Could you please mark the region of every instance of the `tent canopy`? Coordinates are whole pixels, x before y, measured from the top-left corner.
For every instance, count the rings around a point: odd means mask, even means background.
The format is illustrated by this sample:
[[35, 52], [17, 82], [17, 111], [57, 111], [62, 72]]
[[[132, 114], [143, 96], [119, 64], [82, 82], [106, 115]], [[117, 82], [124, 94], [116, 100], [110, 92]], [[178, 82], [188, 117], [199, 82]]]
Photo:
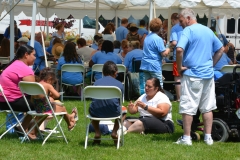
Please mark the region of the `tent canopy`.
[[[113, 19], [116, 14], [119, 18], [128, 17], [131, 15], [135, 18], [138, 19], [142, 18], [144, 15], [149, 14], [149, 5], [151, 0], [68, 0], [64, 1], [48, 0], [37, 0], [38, 10], [44, 17], [50, 17], [55, 13], [58, 17], [65, 18], [71, 13], [75, 18], [83, 18], [86, 14], [91, 18], [96, 18], [96, 2], [99, 2], [99, 15], [103, 15], [107, 19]], [[171, 12], [179, 12], [179, 9], [183, 8], [188, 7], [192, 8], [201, 18], [204, 14], [208, 15], [209, 8], [212, 8], [212, 15], [226, 15], [229, 17], [238, 17], [240, 12], [240, 4], [240, 0], [154, 0], [156, 5], [156, 15], [161, 15], [166, 18], [168, 17], [168, 8], [171, 7]], [[26, 0], [19, 3], [14, 9], [14, 14], [17, 15], [23, 11], [28, 16], [32, 16], [32, 1]], [[8, 0], [2, 0], [0, 7], [1, 9], [10, 10]]]

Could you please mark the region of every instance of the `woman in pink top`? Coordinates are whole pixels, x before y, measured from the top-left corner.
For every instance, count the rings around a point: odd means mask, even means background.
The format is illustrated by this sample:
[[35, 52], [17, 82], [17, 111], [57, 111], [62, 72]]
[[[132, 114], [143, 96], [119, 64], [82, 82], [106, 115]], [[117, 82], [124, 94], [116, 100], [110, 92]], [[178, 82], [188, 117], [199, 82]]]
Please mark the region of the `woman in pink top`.
[[[29, 111], [29, 110], [22, 96], [22, 94], [17, 84], [21, 81], [35, 82], [35, 78], [33, 70], [29, 67], [29, 66], [33, 65], [35, 58], [36, 60], [34, 48], [30, 46], [26, 45], [23, 45], [19, 47], [13, 60], [1, 71], [0, 76], [0, 83], [2, 86], [5, 94], [13, 110], [16, 111], [26, 112]], [[32, 119], [32, 117], [28, 115], [24, 118], [24, 119], [22, 123], [24, 130], [28, 131], [29, 124]], [[0, 109], [4, 110], [9, 108], [2, 95], [0, 93]], [[29, 136], [30, 139], [36, 139], [36, 135], [34, 130]], [[32, 110], [35, 110], [33, 105], [30, 101], [30, 98], [28, 103], [29, 103]]]

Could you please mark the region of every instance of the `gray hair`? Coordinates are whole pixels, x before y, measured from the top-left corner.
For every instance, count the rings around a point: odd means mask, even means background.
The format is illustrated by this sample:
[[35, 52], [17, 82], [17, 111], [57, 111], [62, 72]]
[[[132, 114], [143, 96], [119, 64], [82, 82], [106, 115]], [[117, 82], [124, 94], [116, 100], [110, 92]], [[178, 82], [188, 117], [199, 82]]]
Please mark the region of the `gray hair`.
[[182, 10], [180, 14], [185, 18], [187, 18], [189, 16], [191, 19], [196, 20], [196, 16], [195, 12], [191, 9], [190, 8], [186, 8]]

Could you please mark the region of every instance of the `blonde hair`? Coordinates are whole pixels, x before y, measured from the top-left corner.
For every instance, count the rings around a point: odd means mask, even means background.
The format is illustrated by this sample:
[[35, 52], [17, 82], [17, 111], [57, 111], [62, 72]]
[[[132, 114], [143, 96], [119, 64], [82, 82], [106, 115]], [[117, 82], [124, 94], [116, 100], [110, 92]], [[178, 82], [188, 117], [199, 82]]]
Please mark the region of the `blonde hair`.
[[140, 47], [140, 42], [138, 41], [131, 41], [130, 43], [129, 41], [129, 46], [133, 48], [134, 49], [139, 49]]

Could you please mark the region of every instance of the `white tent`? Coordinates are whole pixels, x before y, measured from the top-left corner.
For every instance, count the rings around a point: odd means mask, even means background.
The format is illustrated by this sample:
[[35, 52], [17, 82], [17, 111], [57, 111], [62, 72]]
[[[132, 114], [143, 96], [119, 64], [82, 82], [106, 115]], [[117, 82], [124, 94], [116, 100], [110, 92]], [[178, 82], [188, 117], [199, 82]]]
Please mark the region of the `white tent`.
[[[59, 1], [55, 0], [37, 0], [37, 7], [38, 11], [45, 17], [49, 17], [56, 13], [58, 17], [64, 18], [71, 13], [74, 17], [78, 19], [83, 18], [86, 14], [91, 18], [96, 18], [96, 2], [99, 2], [99, 15], [103, 15], [107, 19], [112, 19], [116, 15], [120, 18], [132, 16], [137, 19], [142, 18], [145, 14], [149, 15], [149, 9], [151, 2], [155, 1], [156, 5], [156, 14], [161, 15], [166, 18], [168, 17], [168, 9], [170, 6], [173, 12], [178, 12], [180, 8], [191, 7], [202, 18], [204, 14], [208, 15], [209, 8], [212, 8], [212, 13], [215, 15], [226, 15], [230, 17], [233, 15], [235, 16], [239, 16], [240, 10], [235, 8], [240, 8], [240, 0], [68, 0], [64, 1], [64, 0]], [[33, 1], [22, 0], [14, 9], [14, 14], [17, 15], [23, 11], [28, 16], [32, 16]], [[10, 10], [9, 4], [10, 0], [2, 0], [2, 3], [0, 5], [0, 9]]]
[[[56, 13], [60, 17], [64, 18], [71, 13], [75, 18], [79, 19], [86, 15], [92, 18], [99, 17], [99, 15], [103, 15], [107, 19], [111, 19], [114, 17], [120, 17], [118, 18], [128, 17], [131, 15], [135, 18], [141, 18], [147, 14], [151, 20], [153, 13], [153, 7], [155, 12], [154, 15], [160, 15], [160, 14], [164, 17], [169, 17], [174, 12], [178, 12], [182, 8], [188, 7], [191, 8], [201, 17], [205, 14], [209, 17], [213, 15], [225, 15], [229, 17], [239, 18], [240, 8], [240, 0], [78, 0], [59, 0], [61, 1], [53, 0], [37, 0], [29, 1], [21, 0], [21, 3], [18, 3], [16, 7], [11, 12], [11, 24], [13, 24], [13, 14], [19, 14], [22, 10], [26, 15], [31, 16], [32, 14], [32, 20], [34, 23], [36, 19], [37, 9], [44, 17], [48, 17]], [[4, 9], [8, 11], [14, 7], [13, 0], [2, 0], [0, 7], [0, 14]], [[13, 56], [13, 44], [11, 44], [11, 60]], [[30, 37], [34, 38], [34, 26]], [[10, 27], [10, 32], [13, 33], [13, 27], [14, 26]], [[33, 46], [33, 39], [30, 44]], [[98, 23], [98, 19], [96, 19], [96, 23]], [[157, 4], [156, 6], [153, 4]], [[209, 20], [210, 23], [210, 17]]]

